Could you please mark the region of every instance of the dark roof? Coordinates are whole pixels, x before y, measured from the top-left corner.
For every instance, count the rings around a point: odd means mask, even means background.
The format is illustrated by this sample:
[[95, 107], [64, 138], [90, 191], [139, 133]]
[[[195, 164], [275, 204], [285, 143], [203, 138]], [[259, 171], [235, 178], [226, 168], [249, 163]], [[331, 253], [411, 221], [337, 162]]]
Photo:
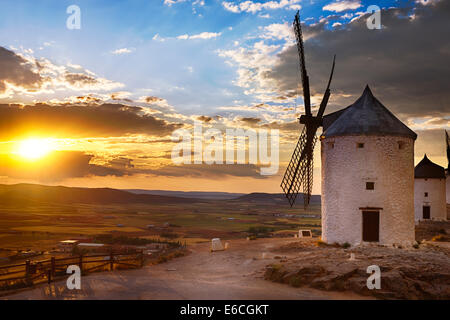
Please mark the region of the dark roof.
[[388, 135], [409, 137], [413, 139], [417, 139], [417, 134], [410, 129], [397, 118], [380, 102], [373, 95], [369, 87], [367, 85], [362, 96], [351, 105], [349, 107], [327, 115], [323, 119], [323, 132], [322, 136], [326, 137], [348, 135]]
[[415, 178], [440, 178], [438, 179], [444, 178], [445, 180], [445, 169], [429, 160], [425, 153], [424, 158], [419, 162], [415, 168], [414, 172]]

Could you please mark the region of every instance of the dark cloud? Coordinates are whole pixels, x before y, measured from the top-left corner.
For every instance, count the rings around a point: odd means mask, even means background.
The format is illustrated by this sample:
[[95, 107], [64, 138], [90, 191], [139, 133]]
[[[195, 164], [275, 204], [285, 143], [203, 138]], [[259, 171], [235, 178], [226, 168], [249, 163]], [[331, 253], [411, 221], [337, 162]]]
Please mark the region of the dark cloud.
[[[91, 176], [123, 176], [129, 174], [128, 169], [124, 167], [120, 168], [111, 166], [104, 166], [93, 164], [89, 164], [94, 155], [87, 154], [77, 151], [54, 151], [42, 159], [31, 164], [25, 160], [21, 160], [5, 154], [0, 155], [0, 175], [16, 178], [34, 179], [43, 182], [51, 182], [60, 181], [69, 178], [73, 178]], [[110, 163], [114, 163], [114, 159]]]
[[252, 117], [241, 117], [240, 120], [241, 121], [249, 125], [255, 125], [259, 123], [260, 121], [261, 123], [261, 119]]
[[65, 78], [67, 82], [73, 85], [92, 85], [97, 83], [97, 79], [96, 78], [86, 74], [80, 73], [71, 73], [67, 72], [65, 75]]
[[111, 99], [111, 100], [118, 101], [124, 101], [129, 103], [133, 103], [134, 101], [132, 99], [121, 97], [121, 93], [113, 93], [110, 95]]
[[202, 115], [202, 116], [197, 117], [197, 120], [207, 123], [213, 120], [213, 118], [211, 117]]
[[50, 105], [42, 104], [21, 106], [15, 105], [0, 104], [0, 139], [33, 135], [44, 135], [56, 137], [103, 137], [122, 136], [128, 134], [145, 134], [159, 136], [166, 136], [183, 125], [171, 123], [144, 113], [143, 108], [118, 104], [98, 104], [78, 105]]
[[120, 169], [129, 169], [134, 168], [134, 165], [132, 163], [132, 159], [131, 159], [124, 157], [120, 157], [113, 159], [108, 162], [109, 166]]
[[[341, 28], [333, 30], [326, 29], [322, 23], [319, 30], [317, 25], [312, 27], [304, 26], [304, 34], [315, 35], [305, 42], [306, 55], [312, 93], [322, 94], [328, 78], [333, 54], [337, 53], [336, 69], [332, 85], [331, 110], [350, 104], [361, 94], [366, 84], [371, 85], [375, 95], [390, 109], [402, 117], [427, 115], [442, 116], [449, 113], [450, 95], [449, 79], [450, 75], [450, 1], [443, 0], [426, 6], [410, 1], [411, 7], [386, 9], [381, 11], [381, 22], [384, 27], [380, 30], [368, 30], [364, 16]], [[266, 73], [265, 77], [276, 81], [281, 95], [297, 86], [299, 78], [298, 56], [296, 47], [293, 46], [279, 54], [280, 62], [273, 70]], [[346, 98], [337, 94], [347, 94], [352, 96]], [[412, 5], [417, 6], [413, 11]]]
[[260, 174], [260, 167], [252, 164], [210, 164], [212, 165], [204, 164], [186, 164], [182, 165], [169, 165], [156, 170], [145, 170], [141, 172], [144, 173], [160, 176], [177, 177], [207, 178], [213, 178], [229, 176], [238, 177], [250, 177], [258, 179], [263, 179], [269, 177]]
[[164, 100], [158, 97], [152, 96], [148, 96], [144, 98], [144, 101], [149, 104], [159, 102]]
[[0, 93], [6, 90], [6, 82], [10, 83], [14, 85], [22, 87], [30, 90], [39, 88], [43, 82], [43, 78], [37, 73], [33, 71], [34, 65], [30, 63], [20, 56], [9, 50], [2, 47], [0, 47]]
[[102, 102], [102, 99], [89, 95], [85, 96], [77, 96], [76, 98], [79, 102], [88, 103], [96, 103], [98, 104]]

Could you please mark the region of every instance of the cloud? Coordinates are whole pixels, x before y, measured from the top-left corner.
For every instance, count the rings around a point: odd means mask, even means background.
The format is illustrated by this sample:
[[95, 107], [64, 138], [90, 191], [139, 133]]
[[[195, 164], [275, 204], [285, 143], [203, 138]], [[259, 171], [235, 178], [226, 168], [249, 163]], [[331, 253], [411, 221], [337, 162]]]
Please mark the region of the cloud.
[[147, 97], [142, 97], [143, 100], [147, 103], [155, 103], [163, 101], [163, 99], [158, 97], [152, 96], [145, 96]]
[[133, 48], [129, 49], [130, 48], [119, 48], [121, 49], [117, 49], [111, 52], [112, 54], [117, 55], [128, 54], [133, 52], [134, 50]]
[[164, 0], [164, 5], [171, 6], [174, 4], [182, 3], [183, 2], [188, 1], [186, 0]]
[[203, 122], [208, 123], [212, 121], [213, 119], [212, 117], [201, 115], [203, 116], [198, 116], [196, 119]]
[[283, 23], [276, 23], [263, 27], [264, 33], [261, 38], [274, 39], [281, 39], [288, 40], [292, 41], [294, 38], [294, 33], [291, 25], [287, 22]]
[[226, 1], [222, 2], [223, 7], [228, 11], [235, 13], [246, 12], [253, 13], [253, 14], [262, 10], [273, 10], [278, 9], [285, 8], [293, 10], [300, 10], [301, 6], [297, 4], [302, 0], [284, 0], [276, 1], [260, 2], [256, 2], [248, 0], [249, 1], [244, 1], [237, 4], [233, 2]]
[[108, 103], [96, 104], [89, 102], [85, 105], [62, 104], [52, 105], [41, 103], [33, 105], [16, 105], [0, 104], [0, 139], [10, 139], [24, 136], [39, 135], [64, 138], [93, 137], [115, 137], [132, 134], [142, 134], [158, 136], [164, 136], [169, 135], [175, 130], [183, 126], [179, 123], [172, 123], [146, 113], [145, 108], [120, 104], [112, 104]]
[[0, 98], [9, 98], [14, 101], [21, 100], [29, 101], [29, 98], [41, 94], [50, 94], [64, 90], [77, 91], [92, 90], [105, 91], [112, 90], [123, 87], [124, 84], [99, 77], [96, 74], [77, 65], [69, 64], [66, 66], [56, 65], [44, 58], [37, 59], [30, 55], [21, 55], [0, 46]]
[[324, 12], [325, 11], [329, 11], [340, 12], [348, 10], [354, 10], [358, 8], [362, 7], [361, 1], [359, 0], [345, 0], [343, 1], [337, 1], [329, 4], [323, 7]]
[[[332, 91], [330, 107], [341, 108], [351, 103], [361, 94], [365, 84], [370, 84], [376, 96], [392, 111], [403, 118], [427, 115], [428, 116], [442, 117], [449, 115], [450, 91], [447, 86], [450, 74], [450, 29], [444, 27], [450, 19], [450, 2], [442, 1], [427, 6], [417, 5], [414, 11], [416, 17], [413, 21], [407, 17], [412, 8], [391, 8], [382, 11], [382, 22], [385, 28], [376, 31], [367, 29], [366, 21], [362, 18], [333, 30], [308, 26], [304, 26], [305, 32], [310, 32], [311, 27], [316, 29], [313, 41], [305, 41], [307, 67], [311, 84], [312, 95], [322, 95], [330, 72], [332, 54], [337, 54], [335, 75], [331, 86]], [[299, 84], [298, 65], [298, 54], [295, 45], [278, 54], [277, 60], [269, 71], [261, 73], [259, 82], [275, 84], [275, 90], [282, 94], [296, 88]]]
[[241, 121], [248, 125], [250, 125], [250, 126], [258, 124], [260, 121], [261, 123], [261, 119], [252, 117], [241, 117], [240, 120]]
[[260, 167], [252, 164], [210, 164], [212, 165], [204, 164], [185, 164], [183, 165], [170, 165], [162, 167], [156, 170], [146, 170], [142, 173], [152, 174], [157, 176], [178, 177], [205, 178], [213, 178], [229, 176], [240, 177], [252, 177], [258, 179], [264, 179], [268, 177], [260, 174]]
[[202, 32], [202, 33], [191, 35], [186, 34], [175, 37], [178, 39], [184, 40], [203, 39], [209, 39], [218, 37], [222, 34], [219, 32], [220, 33], [208, 32]]
[[0, 47], [0, 94], [5, 92], [10, 84], [17, 87], [21, 87], [27, 90], [33, 91], [41, 87], [42, 83], [44, 82], [44, 78], [40, 75], [36, 67], [36, 65], [27, 60], [23, 57], [7, 49]]
[[172, 39], [181, 40], [199, 40], [197, 39], [204, 40], [216, 38], [221, 36], [222, 34], [221, 32], [215, 33], [217, 32], [202, 32], [202, 33], [190, 35], [188, 34], [184, 34], [174, 37], [162, 37], [158, 34], [155, 34], [152, 39], [152, 40], [162, 42], [164, 42], [168, 40], [174, 40]]

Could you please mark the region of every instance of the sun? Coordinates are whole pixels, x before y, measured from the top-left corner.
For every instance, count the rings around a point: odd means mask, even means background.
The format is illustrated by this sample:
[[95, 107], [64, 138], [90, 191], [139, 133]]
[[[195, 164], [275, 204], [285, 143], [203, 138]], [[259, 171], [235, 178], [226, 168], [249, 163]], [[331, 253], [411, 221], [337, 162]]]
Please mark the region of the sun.
[[23, 140], [19, 142], [18, 147], [17, 154], [24, 158], [31, 160], [35, 160], [41, 158], [45, 156], [54, 149], [54, 144], [50, 139], [34, 138], [29, 139]]

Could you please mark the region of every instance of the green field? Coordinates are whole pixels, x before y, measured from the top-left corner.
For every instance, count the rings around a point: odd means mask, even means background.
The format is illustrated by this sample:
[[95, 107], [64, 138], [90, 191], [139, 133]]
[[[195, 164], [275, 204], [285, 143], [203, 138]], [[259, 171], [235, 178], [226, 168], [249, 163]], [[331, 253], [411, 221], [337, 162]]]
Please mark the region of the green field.
[[[213, 237], [219, 237], [225, 239], [242, 238], [247, 236], [247, 231], [252, 227], [266, 227], [272, 229], [274, 233], [279, 235], [286, 231], [294, 232], [301, 227], [318, 230], [320, 223], [320, 218], [278, 217], [273, 214], [320, 214], [320, 206], [312, 204], [306, 213], [300, 205], [293, 209], [286, 205], [256, 202], [212, 200], [195, 203], [170, 205], [132, 204], [105, 205], [83, 204], [9, 205], [0, 207], [0, 249], [22, 250], [26, 249], [39, 250], [50, 250], [55, 247], [59, 240], [69, 239], [73, 237], [93, 237], [94, 235], [110, 233], [116, 235], [126, 235], [131, 237], [161, 238], [168, 234], [174, 239], [190, 243], [209, 240]], [[148, 224], [155, 227], [148, 228]]]

